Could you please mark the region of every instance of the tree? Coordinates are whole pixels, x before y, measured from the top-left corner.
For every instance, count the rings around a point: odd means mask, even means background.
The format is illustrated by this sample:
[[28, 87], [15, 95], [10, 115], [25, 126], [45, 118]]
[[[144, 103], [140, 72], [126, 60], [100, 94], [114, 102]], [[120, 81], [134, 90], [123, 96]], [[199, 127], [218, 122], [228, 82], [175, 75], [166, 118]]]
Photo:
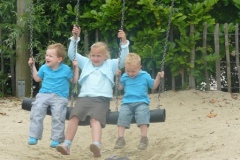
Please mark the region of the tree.
[[[205, 78], [203, 73], [207, 70], [213, 72], [215, 66], [211, 62], [215, 59], [212, 45], [213, 38], [208, 39], [207, 51], [210, 52], [203, 58], [202, 36], [203, 24], [207, 22], [209, 31], [213, 30], [215, 23], [227, 23], [231, 22], [236, 23], [240, 21], [239, 14], [240, 6], [238, 0], [206, 0], [180, 1], [176, 1], [173, 9], [172, 22], [170, 33], [170, 39], [167, 45], [167, 53], [164, 60], [162, 59], [165, 44], [167, 28], [171, 6], [171, 0], [138, 0], [136, 1], [126, 1], [123, 28], [131, 42], [130, 48], [131, 52], [136, 52], [142, 57], [143, 69], [151, 72], [152, 76], [155, 76], [155, 72], [160, 70], [163, 62], [170, 72], [166, 75], [166, 79], [171, 74], [172, 78], [177, 79], [180, 75], [183, 82], [187, 82], [190, 76], [200, 81]], [[16, 62], [16, 70], [17, 82], [23, 80], [26, 82], [26, 94], [28, 97], [30, 90], [30, 71], [27, 63], [30, 48], [29, 41], [29, 16], [30, 10], [27, 1], [20, 0], [16, 3], [25, 7], [24, 13], [19, 14], [15, 14], [16, 8], [16, 4], [14, 0], [2, 0], [0, 4], [0, 20], [1, 37], [0, 41], [1, 49], [1, 65], [0, 82], [3, 87], [7, 80], [7, 74], [11, 71], [11, 78], [15, 78], [14, 67]], [[33, 43], [34, 57], [39, 65], [43, 64], [46, 47], [50, 44], [55, 42], [59, 42], [67, 46], [72, 27], [76, 22], [77, 9], [75, 0], [65, 1], [60, 1], [54, 0], [50, 1], [42, 0], [34, 0], [32, 13], [33, 23]], [[81, 38], [88, 36], [90, 45], [97, 40], [107, 42], [112, 52], [116, 54], [119, 50], [119, 42], [116, 36], [116, 32], [120, 27], [122, 15], [122, 0], [80, 0], [79, 16], [77, 17], [82, 30]], [[80, 53], [87, 52], [88, 44], [83, 48], [84, 41], [81, 41], [78, 48]], [[190, 25], [194, 26], [194, 33], [190, 34]], [[16, 15], [18, 15], [18, 25], [15, 24], [16, 20]], [[20, 72], [22, 79], [19, 74], [19, 70], [24, 70], [24, 74]], [[20, 38], [24, 39], [25, 43], [21, 44]], [[209, 65], [203, 65], [207, 59]], [[221, 45], [223, 39], [219, 39]], [[116, 58], [119, 55], [111, 55]], [[67, 58], [66, 63], [70, 64]], [[17, 50], [17, 56], [14, 55]], [[17, 62], [15, 60], [16, 56]]]
[[15, 69], [14, 71], [15, 64], [15, 60], [14, 56], [15, 52], [15, 40], [19, 33], [15, 23], [16, 19], [16, 11], [15, 13], [16, 8], [16, 4], [14, 0], [3, 0], [0, 4], [0, 48], [1, 60], [0, 83], [1, 85], [0, 96], [4, 96], [7, 92], [7, 94], [13, 93], [15, 96], [15, 89], [16, 91], [15, 82]]

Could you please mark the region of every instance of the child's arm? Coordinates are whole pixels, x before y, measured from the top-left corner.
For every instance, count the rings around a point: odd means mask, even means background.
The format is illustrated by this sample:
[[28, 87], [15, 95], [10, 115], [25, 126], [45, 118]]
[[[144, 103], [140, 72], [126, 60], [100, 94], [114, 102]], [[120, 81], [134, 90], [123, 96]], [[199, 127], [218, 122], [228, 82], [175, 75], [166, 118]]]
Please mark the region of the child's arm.
[[78, 82], [79, 76], [79, 70], [78, 63], [75, 59], [73, 62], [74, 70], [74, 74], [72, 80], [71, 78], [72, 83], [76, 84]]
[[121, 43], [122, 45], [126, 45], [127, 43], [126, 35], [124, 31], [123, 30], [119, 30], [118, 35], [118, 39], [119, 37], [121, 39]]
[[33, 78], [36, 82], [40, 82], [42, 79], [36, 74], [38, 74], [35, 64], [35, 60], [33, 58], [29, 58], [29, 59], [28, 63], [31, 68], [32, 66], [32, 74]]
[[78, 67], [82, 69], [86, 61], [88, 61], [88, 58], [83, 56], [78, 53], [77, 52], [77, 45], [80, 40], [79, 34], [80, 36], [81, 29], [80, 27], [74, 26], [72, 30], [72, 35], [73, 35], [70, 39], [70, 44], [68, 48], [68, 56], [71, 61], [73, 61], [75, 58], [78, 62]]
[[154, 81], [154, 84], [152, 88], [154, 90], [157, 88], [160, 83], [160, 79], [164, 77], [164, 71], [160, 72], [159, 71]]
[[117, 69], [115, 73], [116, 77], [116, 83], [118, 88], [116, 89], [121, 90], [124, 88], [120, 83], [121, 70]]
[[119, 67], [120, 69], [124, 67], [124, 62], [126, 57], [129, 53], [129, 42], [126, 38], [126, 35], [124, 31], [123, 30], [119, 30], [118, 34], [118, 38], [122, 39], [121, 40], [121, 48], [120, 61], [120, 65]]
[[78, 27], [74, 25], [72, 31], [72, 35], [73, 35], [70, 39], [70, 44], [68, 48], [68, 55], [71, 61], [72, 61], [77, 57], [73, 57], [77, 55], [77, 45], [80, 40], [80, 37], [79, 36], [81, 31], [80, 27]]

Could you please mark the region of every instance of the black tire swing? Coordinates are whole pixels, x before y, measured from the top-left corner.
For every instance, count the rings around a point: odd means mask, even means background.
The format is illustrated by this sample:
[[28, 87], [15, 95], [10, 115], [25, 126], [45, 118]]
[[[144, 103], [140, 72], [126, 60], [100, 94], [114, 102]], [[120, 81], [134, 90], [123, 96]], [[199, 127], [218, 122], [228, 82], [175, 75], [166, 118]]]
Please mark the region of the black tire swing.
[[[166, 122], [165, 121], [166, 117], [166, 113], [165, 109], [161, 108], [160, 107], [160, 93], [162, 84], [160, 83], [159, 87], [158, 96], [158, 105], [156, 109], [150, 110], [150, 123]], [[172, 0], [171, 7], [171, 9], [168, 22], [168, 26], [167, 30], [165, 43], [162, 61], [161, 71], [165, 70], [164, 69], [164, 63], [165, 57], [167, 50], [167, 46], [171, 22], [172, 12], [174, 4], [174, 0]], [[109, 112], [106, 119], [106, 124], [115, 125], [116, 125], [118, 120], [119, 112], [116, 106], [116, 111], [109, 111]], [[22, 109], [25, 110], [30, 111], [32, 106], [32, 102], [35, 100], [32, 98], [33, 92], [33, 86], [31, 82], [31, 97], [29, 98], [25, 97], [23, 100], [22, 105]], [[33, 34], [32, 15], [32, 0], [31, 0], [30, 27], [30, 51], [31, 55], [29, 56], [33, 57]], [[70, 107], [67, 107], [66, 120], [69, 120], [69, 116], [73, 107], [73, 93], [71, 96], [72, 100], [71, 105]], [[83, 126], [90, 125], [90, 117], [86, 117], [85, 121], [79, 121], [79, 125]], [[121, 29], [123, 29], [124, 17], [125, 0], [123, 0], [122, 9]], [[77, 7], [76, 24], [78, 24], [78, 14], [79, 4], [79, 0], [77, 0]], [[51, 115], [51, 111], [49, 106], [47, 110], [47, 115]], [[116, 104], [117, 106], [118, 100], [118, 91], [116, 91], [117, 95], [116, 96]], [[136, 123], [136, 121], [134, 117], [133, 118], [131, 123]], [[77, 52], [76, 49], [76, 45], [78, 44], [75, 44], [75, 53]], [[121, 53], [121, 48], [119, 47], [120, 48], [120, 52], [118, 53]], [[31, 75], [32, 73], [32, 68], [31, 70]], [[33, 83], [33, 78], [32, 77], [32, 81]]]

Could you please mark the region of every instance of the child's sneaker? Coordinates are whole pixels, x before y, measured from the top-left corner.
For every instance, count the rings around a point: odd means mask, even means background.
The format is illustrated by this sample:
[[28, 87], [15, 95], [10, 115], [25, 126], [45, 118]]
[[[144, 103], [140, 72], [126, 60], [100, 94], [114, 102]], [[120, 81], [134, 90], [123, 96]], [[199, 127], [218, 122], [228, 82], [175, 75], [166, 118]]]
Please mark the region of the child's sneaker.
[[124, 137], [119, 137], [116, 142], [114, 148], [115, 149], [119, 149], [123, 148], [126, 144]]
[[90, 150], [93, 154], [93, 155], [95, 158], [100, 157], [101, 157], [100, 148], [101, 147], [99, 147], [95, 144], [91, 144], [90, 146]]
[[138, 149], [143, 150], [147, 149], [148, 143], [148, 138], [146, 137], [142, 137], [139, 144]]
[[63, 143], [59, 145], [56, 147], [56, 150], [62, 154], [63, 155], [70, 155], [70, 148], [66, 145]]
[[28, 141], [28, 144], [31, 145], [36, 145], [38, 143], [38, 139], [31, 137], [30, 137]]
[[50, 146], [52, 148], [56, 148], [60, 143], [57, 141], [52, 140]]

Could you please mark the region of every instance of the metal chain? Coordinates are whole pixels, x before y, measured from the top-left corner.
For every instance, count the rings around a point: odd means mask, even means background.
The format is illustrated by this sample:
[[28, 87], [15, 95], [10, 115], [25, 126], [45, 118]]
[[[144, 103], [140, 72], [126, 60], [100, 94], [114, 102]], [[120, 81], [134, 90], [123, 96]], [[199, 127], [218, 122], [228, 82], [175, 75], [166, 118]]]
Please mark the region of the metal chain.
[[[73, 107], [74, 95], [74, 90], [76, 86], [76, 84], [72, 83], [71, 96], [71, 105], [69, 106]], [[79, 14], [80, 0], [77, 0], [77, 3], [76, 8], [77, 6], [76, 15], [76, 26], [78, 26], [78, 18]], [[76, 58], [77, 48], [77, 38], [74, 43], [74, 49], [73, 60], [77, 59]], [[75, 65], [73, 68], [73, 78], [74, 80], [75, 70]]]
[[[76, 15], [76, 25], [78, 28], [79, 25], [78, 24], [79, 10], [80, 4], [80, 0], [77, 0], [77, 3], [76, 8], [77, 6]], [[75, 60], [77, 51], [77, 40], [75, 40], [74, 47], [74, 55], [73, 60]], [[77, 38], [78, 38], [78, 37], [77, 36]]]
[[[116, 95], [116, 111], [118, 111], [118, 107], [119, 101], [118, 103], [119, 97], [119, 90], [118, 92], [119, 80], [120, 76], [116, 76], [116, 87], [115, 91]], [[123, 30], [124, 23], [125, 7], [125, 0], [122, 0], [122, 11], [121, 24], [120, 29]], [[118, 58], [118, 67], [119, 71], [121, 69], [120, 66], [121, 54], [122, 50], [121, 47], [121, 43], [122, 43], [120, 39], [119, 49]]]
[[76, 16], [76, 24], [78, 27], [78, 20], [79, 14], [80, 0], [77, 0], [77, 4], [76, 7], [77, 5]]
[[[161, 66], [161, 71], [165, 70], [164, 69], [164, 63], [167, 50], [167, 44], [168, 46], [167, 42], [168, 43], [169, 34], [171, 23], [172, 13], [173, 15], [174, 0], [172, 0], [170, 13], [169, 16], [168, 23], [168, 27], [167, 29], [165, 42], [163, 54]], [[162, 84], [161, 81], [160, 81], [158, 93], [158, 107], [156, 108], [160, 108], [160, 93], [162, 88]]]
[[[30, 57], [33, 58], [33, 2], [34, 1], [30, 0]], [[30, 98], [34, 97], [33, 96], [33, 66], [32, 64], [30, 68], [31, 72], [31, 93]]]
[[123, 30], [124, 22], [125, 8], [125, 0], [123, 0], [122, 5], [122, 11], [121, 24], [121, 30]]

